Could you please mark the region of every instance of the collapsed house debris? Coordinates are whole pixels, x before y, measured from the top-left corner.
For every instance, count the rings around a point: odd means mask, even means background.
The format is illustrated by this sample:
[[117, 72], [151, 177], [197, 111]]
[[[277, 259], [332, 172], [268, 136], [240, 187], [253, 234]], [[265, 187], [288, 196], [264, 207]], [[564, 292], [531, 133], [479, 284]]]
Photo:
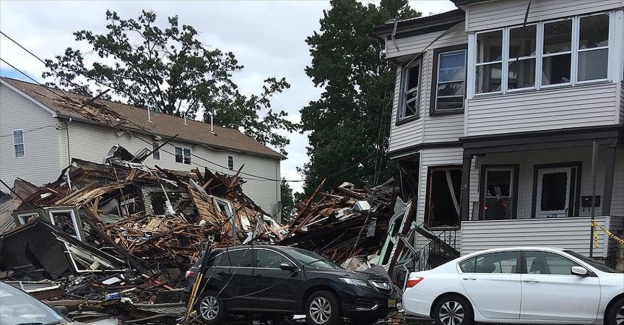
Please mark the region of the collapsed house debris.
[[[459, 256], [459, 252], [447, 242], [456, 240], [455, 236], [449, 239], [446, 232], [434, 233], [423, 224], [415, 224], [416, 206], [411, 200], [405, 203], [399, 198], [398, 188], [393, 185], [393, 179], [372, 189], [355, 189], [353, 184], [345, 183], [331, 192], [321, 192], [324, 180], [308, 199], [299, 203], [297, 213], [290, 225], [288, 235], [280, 244], [295, 246], [315, 251], [349, 269], [363, 271], [375, 266], [383, 266], [398, 289], [404, 288], [407, 275], [412, 271], [431, 268]], [[419, 246], [415, 244], [417, 235], [425, 239]]]
[[[73, 158], [71, 166], [64, 170], [55, 182], [39, 187], [17, 179], [11, 200], [3, 196], [0, 207], [0, 280], [51, 280], [63, 287], [63, 295], [46, 298], [50, 300], [69, 298], [88, 301], [92, 310], [101, 312], [117, 306], [115, 313], [133, 314], [133, 318], [151, 318], [158, 314], [149, 311], [137, 312], [137, 304], [180, 302], [185, 271], [196, 262], [208, 238], [214, 238], [213, 245], [220, 246], [241, 244], [253, 242], [274, 243], [281, 241], [286, 233], [285, 229], [244, 194], [241, 186], [245, 181], [238, 174], [231, 176], [215, 173], [209, 170], [185, 172], [146, 167], [141, 161], [148, 151], [133, 155], [123, 148], [116, 146], [110, 152], [104, 165]], [[130, 308], [121, 302], [128, 298], [134, 305]], [[10, 218], [6, 217], [9, 209], [13, 210]], [[121, 293], [112, 300], [110, 294]]]

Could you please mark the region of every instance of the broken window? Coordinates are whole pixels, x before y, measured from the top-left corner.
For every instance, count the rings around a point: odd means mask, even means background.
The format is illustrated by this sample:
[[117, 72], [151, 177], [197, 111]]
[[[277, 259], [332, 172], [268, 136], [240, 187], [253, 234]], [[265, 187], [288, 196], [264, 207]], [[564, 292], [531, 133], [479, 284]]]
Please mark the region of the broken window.
[[398, 114], [398, 120], [410, 117], [419, 117], [420, 91], [420, 85], [421, 67], [420, 60], [415, 60], [415, 61], [406, 66], [403, 67], [402, 74], [402, 94], [401, 103]]
[[544, 31], [542, 71], [542, 84], [546, 85], [564, 83], [569, 83], [571, 79], [572, 35], [572, 19], [567, 19], [544, 24]]
[[15, 157], [24, 157], [25, 153], [24, 142], [23, 131], [21, 130], [13, 130], [13, 139], [14, 147]]
[[191, 151], [189, 148], [175, 147], [175, 161], [178, 163], [191, 164]]
[[501, 30], [477, 34], [477, 47], [478, 51], [476, 69], [476, 79], [477, 83], [476, 88], [476, 93], [485, 93], [501, 91], [502, 64], [503, 60], [502, 51], [502, 45], [503, 31]]
[[462, 166], [451, 166], [447, 167], [430, 167], [428, 175], [427, 200], [425, 218], [426, 226], [433, 227], [458, 227], [460, 220], [460, 204], [461, 184]]
[[481, 213], [479, 217], [483, 220], [492, 220], [509, 219], [514, 218], [514, 211], [516, 184], [515, 178], [518, 170], [514, 167], [485, 167], [482, 177], [483, 178], [482, 187], [480, 191], [483, 205]]
[[578, 64], [578, 81], [583, 81], [603, 79], [607, 79], [608, 65], [608, 56], [609, 18], [609, 14], [604, 13], [596, 15], [581, 17], [580, 20]]
[[536, 51], [536, 35], [537, 25], [530, 25], [511, 29], [510, 28], [508, 76], [508, 89], [515, 89], [531, 87], [535, 87]]
[[17, 214], [18, 225], [23, 225], [31, 221], [39, 216], [39, 214], [35, 212], [29, 212], [31, 213], [27, 213]]
[[157, 142], [153, 142], [152, 145], [153, 149], [152, 150], [152, 155], [154, 160], [160, 160], [160, 153], [159, 148], [160, 144]]
[[64, 232], [73, 237], [82, 241], [82, 237], [79, 230], [77, 218], [73, 210], [59, 210], [57, 211], [49, 211], [49, 215], [51, 223], [60, 228]]

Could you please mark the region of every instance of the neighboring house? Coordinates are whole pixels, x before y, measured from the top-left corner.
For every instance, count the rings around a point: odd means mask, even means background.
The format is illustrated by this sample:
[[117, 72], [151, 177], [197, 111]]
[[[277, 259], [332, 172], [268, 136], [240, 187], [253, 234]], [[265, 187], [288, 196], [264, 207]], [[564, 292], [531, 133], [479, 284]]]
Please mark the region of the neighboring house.
[[[0, 81], [0, 178], [11, 187], [17, 177], [38, 185], [56, 180], [63, 169], [68, 166], [72, 158], [102, 163], [111, 148], [118, 143], [133, 154], [143, 149], [152, 150], [164, 144], [144, 161], [147, 166], [186, 171], [196, 168], [203, 172], [205, 166], [212, 171], [233, 175], [242, 167], [241, 176], [246, 182], [243, 186], [243, 191], [268, 213], [277, 215], [280, 198], [280, 163], [284, 156], [236, 130], [164, 114], [157, 113], [111, 101], [91, 98], [4, 77]], [[174, 136], [175, 140], [165, 143]]]
[[[397, 65], [396, 85], [388, 154], [405, 172], [405, 184], [410, 184], [417, 207], [416, 222], [439, 232], [454, 232], [458, 250], [463, 254], [486, 248], [522, 245], [547, 245], [573, 249], [583, 254], [604, 258], [613, 257], [614, 250], [609, 248], [607, 235], [599, 230], [598, 245], [591, 248], [591, 204], [594, 185], [596, 195], [594, 215], [596, 222], [615, 233], [622, 231], [624, 222], [624, 87], [623, 81], [624, 41], [624, 2], [620, 0], [539, 0], [452, 0], [460, 9], [437, 15], [388, 23], [375, 29], [376, 35], [386, 39], [386, 58]], [[417, 237], [416, 246], [428, 244], [424, 238]], [[597, 144], [597, 153], [593, 154], [593, 143]]]

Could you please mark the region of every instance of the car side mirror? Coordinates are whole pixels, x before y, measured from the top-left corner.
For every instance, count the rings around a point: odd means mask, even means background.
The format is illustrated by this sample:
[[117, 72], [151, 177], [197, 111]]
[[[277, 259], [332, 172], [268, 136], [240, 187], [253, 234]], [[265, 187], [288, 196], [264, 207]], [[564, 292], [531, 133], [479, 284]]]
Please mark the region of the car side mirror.
[[572, 267], [571, 268], [571, 274], [583, 277], [589, 276], [589, 274], [588, 270], [582, 267], [578, 266], [574, 266]]
[[280, 269], [283, 270], [289, 271], [293, 271], [297, 270], [297, 267], [292, 264], [287, 262], [284, 262], [280, 264]]
[[64, 316], [68, 316], [69, 315], [69, 311], [68, 307], [64, 306], [55, 306], [53, 307], [52, 307], [56, 312]]

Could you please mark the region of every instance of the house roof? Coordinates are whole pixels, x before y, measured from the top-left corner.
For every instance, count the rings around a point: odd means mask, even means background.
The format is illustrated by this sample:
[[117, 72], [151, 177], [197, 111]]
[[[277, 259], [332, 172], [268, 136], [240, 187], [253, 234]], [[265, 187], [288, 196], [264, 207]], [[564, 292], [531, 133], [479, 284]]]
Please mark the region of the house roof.
[[90, 102], [90, 97], [53, 88], [49, 89], [40, 85], [4, 77], [0, 79], [56, 113], [58, 117], [80, 121], [117, 129], [123, 129], [150, 135], [157, 135], [167, 139], [177, 135], [176, 140], [197, 144], [202, 144], [214, 149], [240, 152], [275, 159], [285, 159], [285, 156], [273, 150], [235, 129], [215, 126], [212, 133], [210, 124], [183, 118], [162, 113], [151, 112], [150, 120], [148, 120], [148, 112], [144, 109], [108, 100], [98, 99]]
[[[458, 23], [464, 21], [465, 17], [464, 11], [460, 9], [454, 10], [434, 15], [424, 17], [420, 17], [402, 20], [397, 23], [396, 31], [396, 35], [410, 33], [403, 36], [411, 36], [445, 30]], [[390, 36], [394, 30], [394, 21], [387, 21], [384, 25], [378, 26], [374, 28], [374, 34], [379, 37]]]

